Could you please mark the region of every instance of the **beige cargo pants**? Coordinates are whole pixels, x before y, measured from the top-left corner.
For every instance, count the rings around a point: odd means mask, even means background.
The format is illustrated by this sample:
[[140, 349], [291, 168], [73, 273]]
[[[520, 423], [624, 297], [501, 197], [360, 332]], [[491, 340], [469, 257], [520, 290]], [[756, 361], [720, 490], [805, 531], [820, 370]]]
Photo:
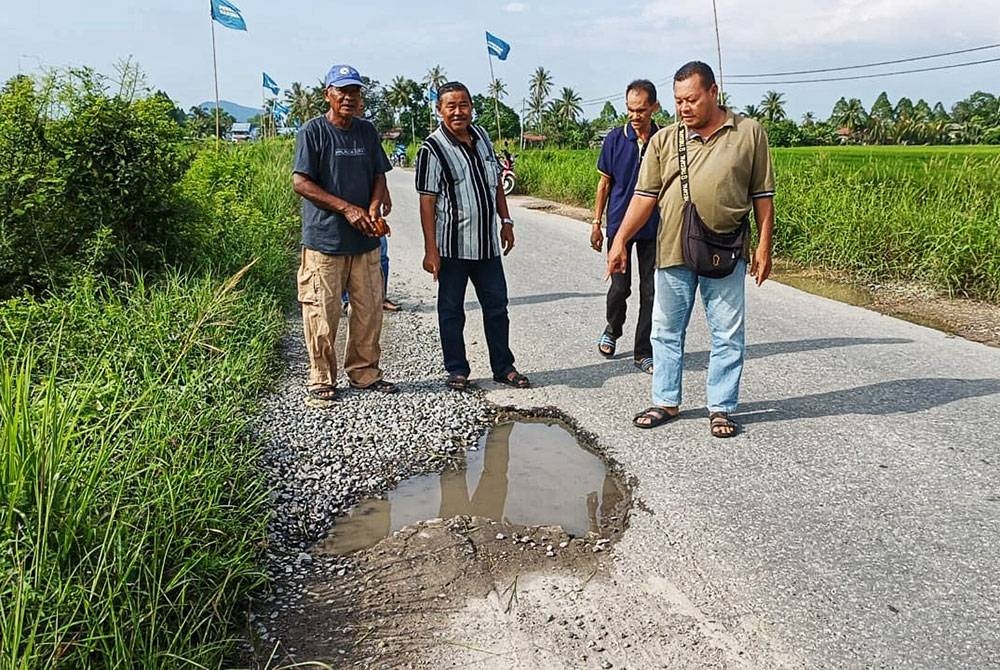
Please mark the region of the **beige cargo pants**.
[[297, 277], [298, 297], [302, 310], [305, 341], [310, 361], [308, 389], [337, 386], [337, 362], [335, 343], [341, 312], [341, 296], [344, 289], [349, 292], [350, 306], [344, 358], [344, 368], [351, 386], [362, 388], [369, 386], [383, 378], [380, 368], [380, 338], [383, 319], [383, 280], [381, 271], [379, 249], [356, 255], [329, 255], [303, 247]]

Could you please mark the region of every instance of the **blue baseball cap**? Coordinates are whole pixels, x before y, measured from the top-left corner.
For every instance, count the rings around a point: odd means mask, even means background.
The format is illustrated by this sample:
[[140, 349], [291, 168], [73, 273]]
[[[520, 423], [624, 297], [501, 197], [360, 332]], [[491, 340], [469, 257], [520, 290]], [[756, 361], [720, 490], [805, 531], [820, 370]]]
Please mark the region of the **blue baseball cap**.
[[332, 66], [325, 76], [325, 87], [334, 86], [340, 88], [354, 85], [365, 86], [358, 71], [352, 66], [344, 64], [341, 64]]

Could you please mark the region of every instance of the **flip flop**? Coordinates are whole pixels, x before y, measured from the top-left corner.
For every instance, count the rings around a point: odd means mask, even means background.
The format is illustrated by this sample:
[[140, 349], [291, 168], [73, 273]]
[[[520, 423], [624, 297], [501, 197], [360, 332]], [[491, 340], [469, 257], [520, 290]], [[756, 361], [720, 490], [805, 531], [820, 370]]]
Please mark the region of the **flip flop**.
[[352, 388], [363, 391], [373, 391], [388, 394], [398, 393], [399, 387], [395, 384], [382, 379], [380, 379], [372, 384], [364, 387], [356, 386], [352, 384]]
[[739, 426], [731, 420], [728, 414], [724, 412], [714, 412], [709, 415], [710, 421], [710, 431], [712, 436], [718, 438], [730, 438], [736, 436], [739, 431]]
[[530, 388], [530, 382], [527, 377], [519, 373], [516, 369], [513, 369], [504, 376], [494, 376], [493, 379], [497, 382], [515, 388], [523, 389]]
[[330, 386], [322, 386], [311, 389], [308, 389], [306, 394], [305, 405], [320, 409], [330, 407], [337, 403], [337, 391], [336, 387]]
[[386, 298], [383, 302], [383, 306], [382, 307], [384, 311], [397, 312], [401, 310], [401, 307], [390, 299]]
[[465, 376], [456, 374], [448, 375], [446, 386], [450, 389], [458, 391], [466, 391], [469, 387], [469, 379]]
[[654, 371], [653, 358], [651, 357], [647, 357], [634, 362], [635, 367], [645, 373], [652, 375]]

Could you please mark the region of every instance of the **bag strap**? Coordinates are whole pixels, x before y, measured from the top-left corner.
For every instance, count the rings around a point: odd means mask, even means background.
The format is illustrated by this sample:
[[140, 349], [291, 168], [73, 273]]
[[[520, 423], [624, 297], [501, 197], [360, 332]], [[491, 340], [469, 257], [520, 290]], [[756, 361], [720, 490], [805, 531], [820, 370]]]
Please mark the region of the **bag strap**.
[[680, 171], [681, 189], [684, 202], [691, 202], [690, 194], [688, 170], [688, 162], [686, 138], [686, 127], [682, 124], [678, 122], [678, 158]]

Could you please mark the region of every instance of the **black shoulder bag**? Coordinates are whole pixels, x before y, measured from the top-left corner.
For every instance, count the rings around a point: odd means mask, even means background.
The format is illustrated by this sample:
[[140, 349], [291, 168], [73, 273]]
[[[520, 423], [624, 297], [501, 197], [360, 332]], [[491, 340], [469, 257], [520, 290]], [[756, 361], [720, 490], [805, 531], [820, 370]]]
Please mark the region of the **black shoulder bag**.
[[745, 218], [738, 229], [730, 233], [718, 233], [707, 227], [698, 213], [695, 204], [691, 201], [688, 174], [686, 135], [686, 129], [683, 124], [678, 124], [678, 153], [682, 195], [684, 201], [682, 219], [682, 242], [685, 265], [700, 276], [712, 278], [721, 278], [730, 275], [743, 257], [746, 240], [749, 229], [749, 217]]

